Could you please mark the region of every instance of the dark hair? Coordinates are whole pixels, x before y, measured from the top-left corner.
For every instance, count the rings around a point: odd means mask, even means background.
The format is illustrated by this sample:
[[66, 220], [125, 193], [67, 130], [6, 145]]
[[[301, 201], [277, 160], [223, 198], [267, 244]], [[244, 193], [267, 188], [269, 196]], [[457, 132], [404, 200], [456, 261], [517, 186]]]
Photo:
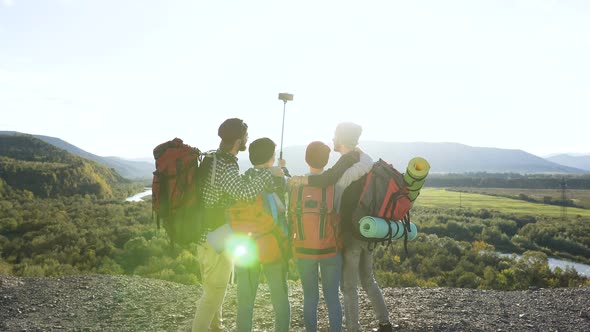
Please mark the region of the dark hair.
[[235, 142], [235, 140], [242, 138], [246, 134], [248, 127], [246, 123], [242, 120], [238, 118], [231, 118], [224, 121], [220, 126], [218, 130], [218, 135], [222, 140], [226, 141]]
[[229, 152], [233, 147], [235, 143], [238, 139], [242, 140], [244, 145], [245, 137], [247, 133], [248, 126], [243, 120], [236, 118], [231, 118], [224, 121], [220, 126], [218, 130], [218, 135], [222, 140], [219, 146], [219, 151], [224, 152]]
[[270, 160], [275, 152], [276, 144], [270, 139], [265, 137], [256, 140], [251, 143], [249, 147], [249, 159], [253, 166], [264, 164]]
[[308, 165], [313, 168], [320, 169], [324, 168], [327, 164], [329, 159], [329, 155], [331, 150], [329, 146], [319, 141], [314, 141], [307, 146], [306, 150], [305, 159]]

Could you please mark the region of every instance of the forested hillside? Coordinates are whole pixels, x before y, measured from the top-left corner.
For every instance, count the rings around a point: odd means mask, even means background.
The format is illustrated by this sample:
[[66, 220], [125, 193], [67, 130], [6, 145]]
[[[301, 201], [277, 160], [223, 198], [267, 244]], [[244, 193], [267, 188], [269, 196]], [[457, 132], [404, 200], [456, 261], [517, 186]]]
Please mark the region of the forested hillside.
[[[195, 248], [170, 247], [165, 234], [157, 229], [152, 219], [149, 201], [133, 203], [87, 195], [46, 199], [35, 198], [25, 192], [8, 189], [0, 183], [0, 191], [4, 196], [0, 203], [0, 273], [19, 276], [55, 276], [91, 273], [137, 275], [189, 284], [198, 284], [200, 280]], [[588, 224], [573, 221], [565, 225], [543, 218], [503, 215], [484, 210], [447, 210], [422, 208], [415, 211], [413, 218], [419, 229], [419, 238], [408, 243], [409, 255], [404, 254], [403, 241], [396, 241], [391, 248], [378, 248], [375, 253], [376, 275], [382, 286], [437, 286], [494, 289], [525, 289], [531, 286], [542, 287], [563, 287], [587, 284], [588, 280], [571, 269], [551, 271], [548, 266], [547, 255], [576, 259], [587, 257], [590, 243]], [[521, 259], [495, 255], [495, 249], [525, 253]], [[299, 280], [292, 260], [289, 273], [290, 279]], [[574, 234], [563, 232], [567, 228]]]
[[113, 170], [108, 168], [93, 161], [82, 158], [47, 143], [30, 135], [0, 135], [0, 176], [6, 184], [15, 189], [26, 190], [38, 197], [70, 196], [77, 194], [83, 194], [96, 195], [100, 197], [113, 197], [113, 184], [125, 182], [123, 178]]
[[[125, 196], [140, 191], [141, 185], [124, 182], [114, 171], [54, 147], [31, 136], [3, 136], [0, 146], [0, 273], [19, 276], [55, 276], [92, 273], [137, 275], [189, 284], [198, 284], [200, 280], [195, 247], [171, 247], [163, 231], [158, 231], [153, 221], [150, 202], [125, 202]], [[494, 289], [525, 289], [529, 287], [561, 287], [587, 284], [588, 280], [572, 270], [549, 270], [547, 255], [587, 262], [590, 254], [589, 224], [581, 220], [573, 220], [566, 224], [553, 218], [538, 216], [515, 216], [495, 211], [471, 209], [452, 210], [420, 207], [419, 200], [412, 217], [419, 230], [419, 237], [409, 244], [409, 254], [404, 254], [402, 241], [397, 241], [389, 248], [378, 248], [375, 252], [376, 275], [383, 286], [437, 286]], [[495, 250], [524, 253], [521, 259], [496, 255]], [[291, 279], [299, 280], [292, 260], [289, 274]]]
[[[129, 160], [117, 157], [105, 157], [99, 156], [81, 149], [76, 146], [56, 137], [41, 135], [30, 135], [52, 145], [58, 149], [62, 149], [85, 159], [92, 160], [109, 168], [115, 169], [120, 175], [128, 179], [141, 180], [150, 179], [154, 168], [153, 159], [148, 158], [148, 162], [135, 160]], [[27, 135], [27, 134], [11, 131], [0, 131], [0, 136]]]

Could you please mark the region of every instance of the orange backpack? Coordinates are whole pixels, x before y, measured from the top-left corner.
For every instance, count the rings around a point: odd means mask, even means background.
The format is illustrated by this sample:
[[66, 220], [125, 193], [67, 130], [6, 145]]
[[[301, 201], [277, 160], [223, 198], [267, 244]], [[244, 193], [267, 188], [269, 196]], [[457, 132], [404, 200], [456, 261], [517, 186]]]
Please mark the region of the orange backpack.
[[320, 188], [308, 186], [294, 187], [291, 193], [291, 198], [289, 214], [290, 215], [293, 253], [295, 257], [307, 259], [318, 259], [335, 256], [340, 249], [341, 245], [339, 230], [339, 216], [333, 209], [333, 205], [334, 187]]
[[226, 211], [226, 218], [235, 234], [250, 237], [256, 245], [258, 261], [263, 264], [276, 262], [288, 259], [287, 237], [279, 222], [278, 214], [273, 215], [265, 210], [265, 206], [272, 208], [272, 204], [275, 204], [271, 196], [263, 197], [263, 195], [270, 195], [272, 194], [264, 193], [256, 197], [255, 202], [238, 201]]
[[201, 236], [202, 228], [198, 218], [200, 197], [197, 183], [200, 158], [200, 150], [185, 144], [179, 137], [159, 145], [153, 150], [155, 161], [156, 169], [153, 173], [152, 190], [152, 208], [156, 218], [159, 230], [161, 221], [172, 243], [185, 244], [199, 241]]

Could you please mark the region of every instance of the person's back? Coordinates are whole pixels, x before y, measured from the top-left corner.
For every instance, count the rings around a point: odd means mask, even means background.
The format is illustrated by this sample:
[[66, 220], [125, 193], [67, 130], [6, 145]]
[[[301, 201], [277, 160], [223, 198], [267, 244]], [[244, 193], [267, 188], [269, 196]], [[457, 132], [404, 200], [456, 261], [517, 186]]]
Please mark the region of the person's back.
[[[339, 230], [334, 222], [338, 220], [333, 208], [333, 187], [325, 188], [301, 186], [293, 189], [291, 196], [291, 211], [290, 216], [293, 233], [292, 240], [294, 254], [304, 293], [304, 319], [307, 332], [317, 332], [317, 315], [319, 299], [319, 292], [318, 283], [321, 275], [322, 288], [328, 311], [330, 331], [338, 332], [342, 330], [342, 309], [338, 293], [342, 269], [342, 255], [339, 250], [337, 241]], [[321, 142], [313, 142], [308, 145], [305, 158], [310, 168], [310, 174], [315, 175], [321, 174], [329, 159], [330, 148]]]
[[375, 281], [372, 268], [372, 252], [367, 248], [366, 243], [361, 242], [350, 235], [348, 230], [354, 226], [353, 214], [362, 190], [364, 176], [371, 170], [373, 163], [371, 157], [361, 151], [357, 147], [362, 130], [360, 126], [353, 123], [342, 123], [337, 126], [334, 137], [334, 150], [340, 153], [341, 157], [331, 170], [330, 174], [321, 174], [302, 177], [293, 177], [289, 183], [292, 187], [301, 184], [322, 187], [335, 184], [334, 205], [340, 214], [344, 240], [343, 257], [342, 289], [344, 297], [345, 312], [347, 331], [358, 331], [360, 327], [358, 321], [359, 314], [357, 286], [360, 275], [361, 282], [370, 299], [380, 324], [379, 331], [390, 331], [392, 328], [388, 318], [388, 312], [381, 291]]
[[[258, 194], [269, 197], [241, 204], [262, 205], [253, 207], [264, 213], [270, 213], [273, 209], [275, 212], [270, 219], [266, 216], [257, 218], [255, 224], [250, 223], [252, 229], [242, 229], [245, 234], [250, 233], [255, 240], [255, 244], [258, 248], [258, 257], [256, 261], [243, 264], [236, 262], [237, 288], [237, 332], [248, 332], [252, 331], [253, 312], [261, 270], [265, 274], [270, 290], [273, 307], [275, 314], [275, 331], [288, 331], [290, 323], [290, 307], [288, 297], [287, 272], [288, 268], [286, 262], [288, 255], [285, 244], [288, 232], [284, 216], [284, 206], [282, 213], [278, 211], [279, 205], [284, 203], [279, 200], [277, 193], [284, 193], [285, 182], [283, 178], [278, 178], [266, 185]], [[265, 172], [272, 167], [275, 161], [275, 143], [267, 138], [261, 138], [251, 143], [249, 150], [249, 158], [253, 166], [243, 175], [246, 182], [256, 179], [261, 172]], [[254, 234], [262, 222], [266, 225], [270, 220], [272, 231], [265, 234]], [[271, 211], [266, 211], [266, 204]]]
[[364, 185], [365, 185], [366, 175], [363, 176], [352, 182], [343, 190], [341, 199], [340, 212], [342, 227], [342, 234], [346, 236], [350, 236], [354, 233], [352, 231], [354, 214], [359, 197], [360, 198]]
[[[368, 248], [367, 243], [357, 239], [353, 235], [352, 227], [357, 227], [358, 218], [355, 214], [356, 207], [364, 186], [366, 177], [373, 165], [372, 157], [361, 151], [359, 161], [345, 172], [336, 184], [335, 203], [340, 213], [343, 232], [343, 262], [342, 285], [347, 331], [360, 331], [358, 293], [357, 288], [359, 280], [370, 300], [379, 323], [379, 332], [391, 331], [392, 327], [389, 321], [388, 312], [382, 293], [374, 277], [372, 251]], [[334, 143], [342, 145], [339, 150], [347, 151], [356, 148], [361, 131], [360, 126], [353, 124], [341, 124], [337, 129]]]
[[211, 231], [225, 223], [224, 211], [237, 200], [251, 200], [268, 185], [272, 182], [272, 174], [268, 169], [260, 172], [249, 182], [244, 181], [239, 172], [236, 155], [241, 151], [245, 151], [248, 135], [247, 126], [241, 119], [227, 119], [219, 128], [218, 134], [222, 140], [218, 151], [205, 159], [208, 171], [202, 183], [202, 195], [206, 218], [206, 230], [203, 235], [204, 237], [197, 247], [197, 256], [199, 264], [203, 292], [198, 302], [192, 327], [192, 331], [224, 331], [222, 320], [222, 305], [232, 268], [231, 261], [223, 254], [218, 253], [205, 239]]

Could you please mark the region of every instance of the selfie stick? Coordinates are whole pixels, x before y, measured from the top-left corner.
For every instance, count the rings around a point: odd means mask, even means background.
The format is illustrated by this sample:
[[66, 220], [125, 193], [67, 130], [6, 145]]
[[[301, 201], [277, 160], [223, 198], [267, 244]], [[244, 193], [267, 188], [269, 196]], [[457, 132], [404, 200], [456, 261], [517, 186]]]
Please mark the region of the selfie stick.
[[287, 101], [292, 101], [293, 99], [293, 94], [285, 93], [279, 93], [278, 99], [284, 101], [283, 114], [282, 128], [281, 137], [280, 156], [279, 159], [283, 159], [283, 139], [284, 131], [285, 117], [285, 113], [286, 105]]

